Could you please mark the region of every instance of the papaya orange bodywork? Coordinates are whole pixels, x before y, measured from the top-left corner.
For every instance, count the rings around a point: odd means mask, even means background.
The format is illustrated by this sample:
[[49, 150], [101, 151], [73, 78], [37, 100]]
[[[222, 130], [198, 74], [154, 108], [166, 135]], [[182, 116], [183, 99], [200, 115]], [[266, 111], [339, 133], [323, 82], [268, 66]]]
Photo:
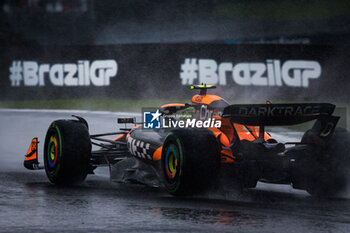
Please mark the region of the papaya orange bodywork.
[[176, 107], [185, 107], [185, 104], [177, 103], [171, 103], [173, 104], [168, 104], [161, 106], [161, 108]]
[[161, 158], [162, 150], [162, 146], [160, 146], [160, 148], [159, 146], [153, 154], [153, 160], [156, 161], [160, 160]]
[[[222, 147], [221, 154], [221, 161], [228, 163], [235, 162], [236, 156], [232, 154], [232, 152], [230, 148], [230, 144], [236, 140], [234, 131], [236, 131], [239, 140], [245, 140], [252, 141], [256, 140], [259, 136], [259, 126], [247, 126], [240, 124], [235, 123], [231, 124], [230, 119], [216, 116], [212, 116], [216, 120], [221, 120], [221, 128], [209, 128], [214, 134], [217, 138], [223, 148]], [[273, 138], [269, 134], [265, 132], [264, 139], [267, 140]]]
[[230, 141], [228, 137], [220, 130], [217, 128], [209, 128], [209, 130], [211, 130], [217, 138], [223, 148], [221, 150], [221, 161], [226, 162], [234, 162], [235, 157], [232, 153], [231, 149], [230, 148]]
[[112, 140], [115, 141], [121, 140], [124, 136], [125, 138], [125, 134], [123, 134], [119, 136]]
[[[249, 126], [237, 124], [234, 124], [234, 125], [241, 140], [244, 139], [251, 141], [252, 141], [258, 138], [259, 136], [259, 132], [260, 128], [257, 126]], [[264, 135], [264, 140], [267, 140], [272, 138], [269, 134], [265, 132]]]
[[220, 97], [215, 95], [195, 95], [194, 97], [193, 95], [192, 102], [195, 103], [204, 104], [208, 105], [215, 101], [224, 99]]
[[33, 138], [33, 139], [28, 150], [27, 155], [26, 157], [25, 155], [25, 161], [37, 159], [37, 148], [38, 140], [37, 138]]

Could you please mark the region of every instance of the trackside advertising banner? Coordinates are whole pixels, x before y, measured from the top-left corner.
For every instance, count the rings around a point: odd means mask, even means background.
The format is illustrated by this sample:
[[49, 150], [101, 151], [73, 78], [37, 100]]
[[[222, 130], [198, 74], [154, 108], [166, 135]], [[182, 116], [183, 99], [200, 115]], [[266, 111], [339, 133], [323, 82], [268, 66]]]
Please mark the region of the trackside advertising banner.
[[1, 53], [0, 72], [0, 100], [83, 98], [97, 97], [106, 98], [189, 98], [194, 93], [186, 86], [204, 83], [218, 86], [212, 92], [229, 99], [261, 101], [270, 100], [344, 101], [349, 102], [350, 72], [350, 47], [291, 45], [232, 45], [210, 44], [148, 44], [142, 45], [101, 46], [59, 47], [32, 47], [28, 48], [6, 47], [0, 48]]

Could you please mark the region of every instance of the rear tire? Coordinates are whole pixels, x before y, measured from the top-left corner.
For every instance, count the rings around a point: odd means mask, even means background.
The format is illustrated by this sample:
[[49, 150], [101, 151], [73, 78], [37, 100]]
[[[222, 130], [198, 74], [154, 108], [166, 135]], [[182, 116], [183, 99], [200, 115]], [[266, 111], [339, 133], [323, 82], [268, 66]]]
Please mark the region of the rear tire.
[[201, 192], [207, 187], [211, 186], [212, 182], [216, 180], [220, 165], [219, 147], [215, 136], [211, 131], [204, 129], [176, 129], [169, 133], [164, 142], [162, 151], [161, 168], [164, 186], [168, 192], [174, 195], [189, 195]]
[[330, 140], [328, 146], [325, 150], [319, 162], [320, 166], [319, 167], [308, 181], [307, 190], [312, 196], [320, 197], [324, 198], [329, 197], [335, 197], [342, 192], [346, 190], [349, 181], [348, 177], [350, 173], [350, 132], [345, 129], [341, 128], [336, 128], [333, 136]]
[[55, 120], [49, 127], [46, 135], [44, 149], [44, 160], [45, 170], [48, 178], [52, 183], [57, 184], [67, 185], [80, 183], [84, 181], [87, 175], [90, 170], [91, 146], [90, 136], [89, 135], [87, 126], [82, 122], [75, 120]]

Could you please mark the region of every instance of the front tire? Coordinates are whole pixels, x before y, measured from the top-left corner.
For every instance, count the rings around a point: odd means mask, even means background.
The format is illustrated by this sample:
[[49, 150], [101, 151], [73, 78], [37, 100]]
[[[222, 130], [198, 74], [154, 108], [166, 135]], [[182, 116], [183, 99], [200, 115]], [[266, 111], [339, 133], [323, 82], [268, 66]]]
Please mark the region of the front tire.
[[91, 156], [91, 142], [87, 126], [82, 122], [75, 120], [57, 120], [52, 122], [48, 129], [45, 140], [44, 151], [44, 160], [45, 170], [48, 178], [52, 183], [57, 184], [67, 185], [80, 183], [84, 181], [90, 169], [89, 163]]
[[161, 167], [164, 185], [166, 190], [173, 195], [189, 195], [201, 192], [215, 181], [220, 165], [219, 147], [215, 136], [211, 131], [202, 129], [176, 129], [169, 133], [164, 142], [162, 152]]

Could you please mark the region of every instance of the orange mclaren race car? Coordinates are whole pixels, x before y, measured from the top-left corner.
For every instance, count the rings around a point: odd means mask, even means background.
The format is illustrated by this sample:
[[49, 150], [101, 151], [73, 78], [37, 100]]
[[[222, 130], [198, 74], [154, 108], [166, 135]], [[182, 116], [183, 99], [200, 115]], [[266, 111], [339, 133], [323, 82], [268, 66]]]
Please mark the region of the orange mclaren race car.
[[[49, 126], [44, 143], [44, 165], [48, 179], [54, 184], [69, 184], [82, 182], [98, 166], [110, 166], [110, 171], [117, 171], [118, 178], [128, 177], [142, 183], [149, 178], [174, 195], [190, 195], [218, 185], [233, 185], [245, 188], [255, 187], [258, 181], [280, 184], [291, 184], [294, 188], [307, 190], [310, 194], [320, 196], [333, 196], [346, 187], [349, 164], [350, 134], [346, 129], [336, 128], [339, 117], [332, 115], [336, 105], [324, 103], [272, 104], [268, 102], [263, 104], [230, 105], [222, 97], [207, 94], [207, 90], [216, 86], [200, 85], [190, 87], [201, 91], [193, 97], [190, 104], [169, 104], [162, 106], [155, 111], [143, 111], [143, 122], [136, 123], [134, 118], [119, 118], [117, 123], [134, 124], [131, 128], [121, 128], [119, 132], [90, 135], [87, 122], [77, 115], [75, 120], [56, 120]], [[265, 126], [278, 126], [298, 124], [315, 120], [313, 127], [305, 132], [300, 142], [279, 143], [265, 131]], [[24, 162], [24, 166], [29, 169], [40, 169], [37, 156], [37, 147], [38, 139], [34, 137]], [[114, 140], [105, 138], [111, 135], [118, 135]], [[92, 145], [98, 149], [92, 150]]]

